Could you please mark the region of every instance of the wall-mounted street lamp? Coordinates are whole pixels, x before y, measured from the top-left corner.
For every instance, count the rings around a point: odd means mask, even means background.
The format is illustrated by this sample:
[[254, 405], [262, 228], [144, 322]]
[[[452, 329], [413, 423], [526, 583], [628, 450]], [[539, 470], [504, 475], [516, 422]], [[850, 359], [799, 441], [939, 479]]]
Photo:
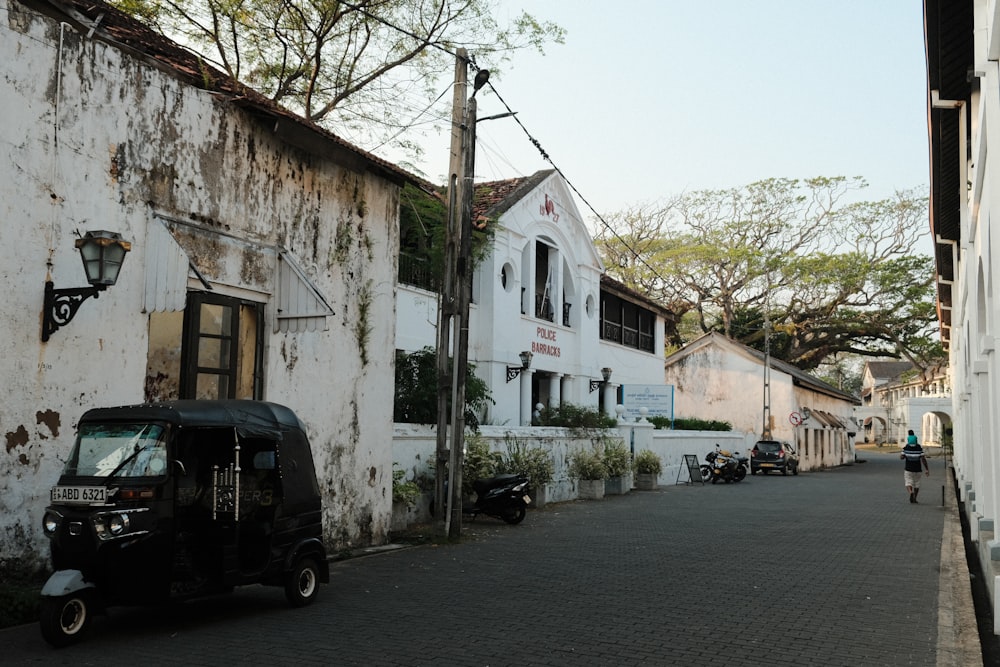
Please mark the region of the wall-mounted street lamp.
[[589, 388], [591, 393], [598, 389], [601, 385], [606, 383], [610, 381], [612, 374], [613, 370], [609, 367], [605, 367], [601, 369], [603, 381], [599, 380], [590, 380]]
[[54, 332], [72, 320], [83, 301], [90, 297], [98, 298], [100, 292], [116, 283], [125, 255], [131, 248], [131, 243], [123, 240], [120, 234], [106, 231], [89, 231], [74, 243], [80, 251], [81, 257], [90, 287], [55, 289], [51, 279], [46, 280], [44, 292], [43, 319], [41, 339], [45, 343]]
[[506, 369], [506, 380], [508, 383], [519, 376], [522, 370], [526, 370], [530, 367], [533, 355], [533, 353], [529, 351], [522, 351], [519, 355], [521, 362], [521, 366], [508, 366]]

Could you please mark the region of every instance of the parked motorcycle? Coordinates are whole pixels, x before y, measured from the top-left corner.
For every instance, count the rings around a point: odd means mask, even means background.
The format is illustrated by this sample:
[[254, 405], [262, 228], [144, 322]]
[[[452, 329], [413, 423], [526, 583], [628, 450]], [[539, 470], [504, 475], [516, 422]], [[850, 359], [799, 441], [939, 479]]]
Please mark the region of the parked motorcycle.
[[474, 517], [483, 514], [501, 519], [509, 524], [518, 524], [525, 518], [527, 505], [532, 501], [527, 492], [528, 480], [526, 476], [515, 474], [503, 474], [492, 477], [475, 480], [472, 485], [476, 495], [475, 504], [463, 504], [463, 514]]
[[721, 480], [726, 483], [739, 482], [744, 479], [749, 469], [749, 461], [747, 457], [741, 455], [737, 452], [722, 450], [718, 448], [714, 451], [710, 452], [706, 457], [707, 464], [701, 465], [703, 478], [714, 484]]

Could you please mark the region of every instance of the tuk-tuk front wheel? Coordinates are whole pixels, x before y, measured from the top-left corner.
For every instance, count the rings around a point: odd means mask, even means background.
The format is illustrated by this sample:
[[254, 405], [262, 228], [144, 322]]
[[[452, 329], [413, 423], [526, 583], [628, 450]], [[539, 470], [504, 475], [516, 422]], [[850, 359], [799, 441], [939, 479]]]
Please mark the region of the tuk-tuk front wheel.
[[92, 609], [86, 596], [79, 591], [69, 595], [54, 597], [44, 596], [41, 601], [40, 608], [40, 628], [43, 638], [51, 645], [58, 648], [67, 646], [83, 639], [91, 621]]
[[299, 560], [287, 579], [285, 586], [286, 597], [290, 605], [294, 607], [300, 607], [308, 605], [313, 602], [317, 595], [320, 581], [320, 575], [318, 566], [312, 558], [307, 557]]

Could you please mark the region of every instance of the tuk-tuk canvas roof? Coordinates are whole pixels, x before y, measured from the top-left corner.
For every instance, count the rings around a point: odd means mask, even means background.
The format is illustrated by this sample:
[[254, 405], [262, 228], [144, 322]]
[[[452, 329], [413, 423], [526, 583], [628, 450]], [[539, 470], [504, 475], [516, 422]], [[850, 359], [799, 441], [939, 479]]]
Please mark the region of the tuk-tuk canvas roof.
[[165, 421], [182, 427], [205, 428], [235, 428], [239, 435], [245, 437], [267, 437], [280, 440], [282, 433], [292, 429], [305, 432], [303, 424], [289, 408], [275, 403], [245, 400], [180, 400], [158, 403], [108, 408], [98, 408], [87, 411], [81, 418], [81, 422], [120, 421]]

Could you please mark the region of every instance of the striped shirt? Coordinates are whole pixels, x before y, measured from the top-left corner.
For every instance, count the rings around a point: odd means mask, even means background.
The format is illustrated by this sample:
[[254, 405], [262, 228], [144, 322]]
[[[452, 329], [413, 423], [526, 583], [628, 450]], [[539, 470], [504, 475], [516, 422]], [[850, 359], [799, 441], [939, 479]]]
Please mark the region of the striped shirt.
[[912, 472], [920, 472], [922, 469], [921, 460], [924, 456], [924, 449], [918, 444], [908, 444], [903, 448], [902, 453], [905, 459], [905, 470]]

